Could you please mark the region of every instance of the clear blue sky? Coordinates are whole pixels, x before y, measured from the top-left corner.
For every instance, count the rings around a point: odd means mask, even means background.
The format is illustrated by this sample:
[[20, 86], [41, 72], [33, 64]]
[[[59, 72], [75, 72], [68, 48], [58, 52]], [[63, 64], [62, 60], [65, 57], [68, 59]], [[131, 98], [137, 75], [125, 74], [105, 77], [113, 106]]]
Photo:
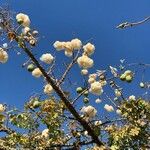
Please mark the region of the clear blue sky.
[[[91, 38], [93, 38], [92, 42], [96, 45], [96, 50], [95, 55], [93, 55], [93, 59], [95, 59], [95, 69], [103, 69], [109, 65], [116, 65], [121, 58], [125, 58], [129, 62], [143, 62], [150, 63], [150, 37], [149, 39], [150, 31], [150, 22], [143, 25], [125, 30], [119, 30], [115, 29], [115, 26], [122, 22], [127, 21], [137, 21], [142, 19], [150, 15], [150, 0], [123, 0], [125, 1], [119, 0], [8, 0], [11, 7], [16, 13], [21, 12], [25, 13], [29, 15], [32, 22], [32, 26], [40, 32], [41, 36], [45, 37], [40, 40], [40, 45], [37, 49], [37, 53], [41, 54], [50, 50], [53, 50], [52, 43], [57, 40], [69, 40], [73, 38], [73, 37], [77, 37], [85, 41]], [[38, 79], [33, 78], [26, 70], [21, 68], [21, 66], [24, 60], [24, 56], [18, 56], [12, 51], [10, 55], [9, 61], [5, 64], [0, 66], [0, 102], [5, 102], [11, 105], [16, 105], [20, 107], [32, 92], [39, 92], [42, 88], [42, 82]], [[1, 0], [0, 4], [6, 3], [6, 0]]]

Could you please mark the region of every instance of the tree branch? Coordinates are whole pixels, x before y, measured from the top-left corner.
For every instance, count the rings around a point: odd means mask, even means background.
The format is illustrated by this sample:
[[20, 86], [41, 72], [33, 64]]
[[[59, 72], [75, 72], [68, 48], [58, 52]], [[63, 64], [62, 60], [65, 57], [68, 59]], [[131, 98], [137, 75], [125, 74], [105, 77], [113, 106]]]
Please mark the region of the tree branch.
[[55, 82], [53, 80], [46, 72], [42, 66], [40, 65], [38, 61], [31, 52], [24, 44], [22, 47], [22, 48], [25, 52], [31, 59], [40, 70], [48, 83], [51, 84], [51, 85], [55, 91], [64, 103], [67, 108], [77, 120], [83, 127], [84, 129], [88, 131], [89, 134], [92, 138], [94, 143], [95, 143], [100, 146], [103, 145], [105, 144], [99, 140], [98, 136], [96, 136], [93, 130], [85, 120], [83, 120], [73, 106], [66, 97], [64, 93], [60, 87], [61, 86], [57, 86]]
[[58, 86], [61, 85], [61, 84], [65, 79], [70, 70], [74, 64], [75, 64], [78, 57], [80, 51], [78, 51], [75, 57], [74, 59], [73, 57], [73, 59], [69, 65], [68, 66], [66, 70], [59, 81], [58, 82], [57, 84]]
[[[55, 144], [53, 145], [52, 145], [48, 148], [52, 149], [58, 147], [60, 147], [61, 149], [61, 147], [74, 148], [75, 145], [73, 144]], [[88, 145], [93, 143], [93, 141], [82, 141], [77, 144], [80, 146]]]
[[11, 134], [16, 132], [11, 129], [7, 127], [3, 126], [0, 127], [0, 132], [4, 132], [8, 134]]
[[87, 91], [89, 90], [87, 89], [83, 90], [72, 102], [72, 105], [74, 105], [79, 98]]
[[120, 24], [115, 28], [120, 29], [125, 29], [126, 28], [135, 26], [140, 25], [150, 20], [150, 16], [146, 17], [144, 20], [136, 22], [129, 23], [131, 22], [125, 22]]

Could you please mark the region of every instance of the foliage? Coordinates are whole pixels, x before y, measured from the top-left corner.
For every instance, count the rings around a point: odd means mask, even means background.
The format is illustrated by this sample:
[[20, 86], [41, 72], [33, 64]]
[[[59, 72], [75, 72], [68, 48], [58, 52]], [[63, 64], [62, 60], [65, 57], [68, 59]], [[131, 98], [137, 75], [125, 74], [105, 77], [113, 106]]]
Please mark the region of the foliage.
[[136, 99], [138, 100], [127, 100], [122, 103], [120, 107], [121, 112], [121, 116], [127, 120], [127, 123], [123, 126], [112, 125], [109, 127], [107, 127], [107, 129], [110, 135], [109, 140], [112, 149], [125, 150], [130, 148], [135, 149], [141, 148], [142, 149], [146, 149], [146, 145], [149, 145], [149, 141], [148, 141], [150, 133], [150, 129], [149, 125], [150, 119], [150, 106], [149, 102], [147, 102], [141, 99]]

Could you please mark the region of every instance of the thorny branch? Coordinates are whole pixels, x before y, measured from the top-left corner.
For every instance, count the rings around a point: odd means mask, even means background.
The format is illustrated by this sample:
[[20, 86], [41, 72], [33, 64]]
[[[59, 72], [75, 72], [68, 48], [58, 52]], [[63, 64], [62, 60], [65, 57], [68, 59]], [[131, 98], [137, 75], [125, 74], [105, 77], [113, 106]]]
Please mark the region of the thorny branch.
[[136, 22], [125, 22], [120, 24], [115, 28], [120, 29], [125, 29], [126, 28], [135, 26], [140, 25], [150, 20], [150, 16], [149, 16], [144, 19], [144, 20]]
[[[89, 134], [92, 138], [94, 143], [95, 143], [100, 146], [104, 145], [105, 144], [101, 141], [100, 140], [96, 134], [95, 134], [93, 130], [90, 126], [86, 121], [82, 119], [76, 110], [67, 98], [60, 86], [59, 87], [60, 83], [62, 83], [68, 72], [71, 68], [78, 56], [78, 54], [73, 61], [70, 65], [70, 66], [67, 70], [62, 77], [61, 81], [60, 79], [59, 86], [47, 73], [44, 68], [43, 68], [35, 57], [32, 53], [28, 47], [27, 49], [25, 42], [23, 42], [20, 46], [22, 49], [28, 56], [33, 62], [40, 70], [45, 78], [46, 81], [50, 84], [51, 84], [51, 85], [57, 94], [61, 99], [64, 103], [66, 107], [76, 119], [83, 127]], [[19, 37], [15, 31], [9, 26], [5, 26], [5, 18], [2, 23], [3, 25], [3, 27], [7, 34], [10, 32], [14, 33], [15, 35], [15, 40], [18, 44], [19, 38]]]
[[78, 121], [83, 127], [86, 131], [87, 130], [90, 135], [93, 139], [94, 142], [99, 145], [99, 146], [104, 145], [99, 139], [98, 136], [96, 136], [93, 130], [88, 124], [85, 120], [83, 120], [73, 106], [66, 97], [64, 93], [60, 87], [61, 86], [57, 86], [56, 84], [46, 72], [42, 66], [40, 65], [38, 61], [31, 52], [24, 44], [22, 47], [22, 48], [25, 52], [32, 60], [41, 71], [43, 75], [46, 79], [48, 83], [50, 83], [53, 88], [64, 103], [65, 104], [67, 108]]

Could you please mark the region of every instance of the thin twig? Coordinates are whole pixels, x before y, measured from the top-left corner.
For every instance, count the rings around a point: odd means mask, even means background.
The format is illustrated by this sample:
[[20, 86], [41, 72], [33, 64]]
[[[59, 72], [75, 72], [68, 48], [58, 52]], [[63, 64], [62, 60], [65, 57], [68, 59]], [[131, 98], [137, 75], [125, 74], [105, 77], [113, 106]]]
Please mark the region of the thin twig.
[[4, 132], [8, 134], [16, 133], [15, 132], [15, 131], [7, 127], [3, 126], [0, 127], [0, 132]]
[[74, 105], [77, 100], [87, 91], [89, 90], [87, 89], [84, 90], [73, 100], [72, 105]]
[[58, 86], [61, 85], [61, 84], [65, 79], [70, 70], [76, 62], [77, 59], [79, 55], [80, 52], [79, 49], [76, 55], [74, 59], [73, 57], [73, 59], [69, 65], [68, 66], [61, 78], [58, 82], [57, 84]]
[[125, 22], [120, 24], [115, 28], [120, 29], [125, 29], [126, 28], [135, 26], [140, 25], [150, 20], [150, 16], [146, 17], [144, 20], [136, 22], [129, 23], [131, 22]]
[[[76, 145], [72, 144], [54, 144], [56, 145], [52, 145], [49, 147], [50, 149], [56, 147], [68, 147], [72, 148]], [[77, 144], [81, 146], [92, 144], [93, 143], [92, 139], [91, 141], [82, 141]]]
[[113, 102], [113, 104], [117, 109], [118, 107], [114, 101], [104, 92], [104, 94], [108, 99], [108, 101], [109, 99], [112, 104]]
[[111, 123], [124, 120], [128, 120], [125, 118], [118, 118], [120, 119], [110, 120], [106, 121], [101, 124], [101, 126]]

